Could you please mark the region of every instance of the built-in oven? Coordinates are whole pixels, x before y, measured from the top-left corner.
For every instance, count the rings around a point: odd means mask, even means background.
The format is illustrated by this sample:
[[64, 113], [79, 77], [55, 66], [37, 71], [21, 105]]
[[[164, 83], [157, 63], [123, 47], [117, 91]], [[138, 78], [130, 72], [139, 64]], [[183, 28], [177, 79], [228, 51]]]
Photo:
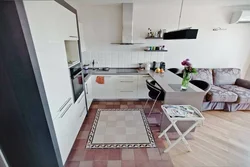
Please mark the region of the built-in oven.
[[84, 90], [84, 81], [83, 77], [82, 70], [80, 63], [70, 68], [71, 79], [72, 83], [74, 97], [74, 101], [78, 101], [77, 100]]

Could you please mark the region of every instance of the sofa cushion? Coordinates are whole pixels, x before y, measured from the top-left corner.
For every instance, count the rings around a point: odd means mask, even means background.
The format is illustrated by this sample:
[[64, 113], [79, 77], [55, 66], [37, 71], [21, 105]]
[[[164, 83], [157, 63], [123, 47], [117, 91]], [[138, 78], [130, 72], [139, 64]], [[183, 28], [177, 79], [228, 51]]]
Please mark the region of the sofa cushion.
[[214, 85], [211, 85], [211, 89], [210, 90], [206, 96], [207, 101], [216, 102], [236, 102], [238, 97], [239, 96], [235, 93], [222, 88]]
[[213, 70], [214, 76], [214, 85], [228, 85], [232, 84], [231, 85], [235, 84], [237, 78], [240, 78], [240, 71], [242, 70], [235, 68], [217, 68], [219, 69], [215, 69]]
[[210, 84], [213, 84], [213, 81], [212, 70], [207, 68], [199, 68], [198, 67], [197, 72], [196, 74], [192, 74], [192, 80], [201, 80], [205, 81]]
[[237, 94], [238, 95], [238, 99], [237, 102], [242, 103], [250, 103], [250, 90], [236, 85], [222, 85], [221, 87], [228, 90], [233, 92]]

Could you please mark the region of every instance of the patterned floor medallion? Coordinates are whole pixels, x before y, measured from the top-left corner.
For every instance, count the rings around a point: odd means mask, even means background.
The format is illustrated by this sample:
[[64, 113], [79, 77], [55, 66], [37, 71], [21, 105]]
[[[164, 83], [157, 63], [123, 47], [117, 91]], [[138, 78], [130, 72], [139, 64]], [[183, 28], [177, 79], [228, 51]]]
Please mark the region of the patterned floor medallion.
[[87, 143], [86, 148], [96, 149], [97, 148], [132, 148], [130, 149], [139, 148], [152, 148], [156, 147], [155, 141], [150, 128], [146, 117], [142, 109], [98, 109], [93, 123], [92, 128], [89, 134]]

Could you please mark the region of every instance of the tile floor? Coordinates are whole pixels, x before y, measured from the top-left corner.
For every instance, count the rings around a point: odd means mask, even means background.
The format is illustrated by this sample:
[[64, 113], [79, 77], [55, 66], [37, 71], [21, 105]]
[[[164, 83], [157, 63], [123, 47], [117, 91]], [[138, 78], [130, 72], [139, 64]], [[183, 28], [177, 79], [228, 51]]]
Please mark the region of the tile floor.
[[[163, 153], [166, 143], [164, 139], [158, 139], [159, 131], [159, 127], [151, 127], [155, 140], [157, 148], [151, 148], [129, 149], [87, 149], [85, 148], [89, 132], [91, 128], [97, 109], [116, 109], [123, 108], [121, 109], [134, 108], [142, 108], [145, 101], [124, 101], [108, 102], [101, 101], [103, 102], [93, 102], [88, 115], [83, 124], [76, 140], [66, 163], [65, 167], [172, 167], [173, 165], [171, 160], [168, 154]], [[156, 103], [155, 112], [160, 111], [160, 103]], [[151, 104], [147, 106], [149, 108]]]

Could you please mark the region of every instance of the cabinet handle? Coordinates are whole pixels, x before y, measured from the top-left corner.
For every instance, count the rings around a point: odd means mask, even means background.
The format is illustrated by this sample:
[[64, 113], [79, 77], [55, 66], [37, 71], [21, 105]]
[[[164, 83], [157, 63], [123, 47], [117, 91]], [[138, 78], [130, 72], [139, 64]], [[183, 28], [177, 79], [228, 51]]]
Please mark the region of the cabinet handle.
[[144, 77], [151, 77], [149, 76], [141, 76]]
[[84, 97], [84, 93], [81, 98], [78, 100], [77, 104], [79, 104], [83, 98]]
[[76, 36], [70, 36], [68, 37], [75, 38], [79, 38]]
[[88, 94], [88, 86], [86, 82], [86, 94]]
[[119, 91], [122, 92], [134, 92], [132, 91]]
[[68, 106], [60, 117], [61, 118], [64, 116], [72, 105], [72, 104], [71, 102], [69, 106], [68, 104]]
[[122, 82], [135, 82], [133, 81], [119, 81]]
[[59, 112], [66, 106], [71, 99], [72, 98], [68, 98], [63, 105], [59, 108]]

